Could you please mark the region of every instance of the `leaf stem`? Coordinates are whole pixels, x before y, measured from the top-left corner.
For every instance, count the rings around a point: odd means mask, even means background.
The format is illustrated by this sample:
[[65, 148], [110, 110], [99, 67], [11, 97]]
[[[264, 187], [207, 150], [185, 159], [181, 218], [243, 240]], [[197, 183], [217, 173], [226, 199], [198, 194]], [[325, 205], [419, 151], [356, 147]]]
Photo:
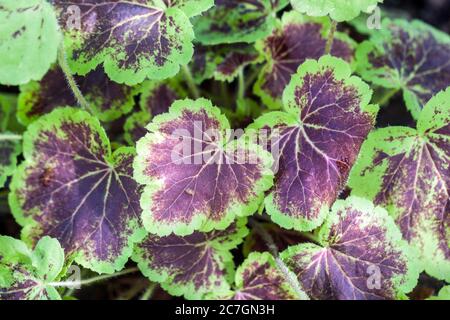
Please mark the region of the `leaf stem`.
[[59, 47], [58, 54], [58, 62], [64, 74], [68, 84], [71, 90], [79, 105], [86, 110], [92, 114], [92, 110], [89, 104], [81, 92], [73, 76], [70, 68], [67, 61], [67, 57], [64, 46], [63, 41]]
[[253, 72], [250, 73], [250, 76], [247, 76], [245, 80], [245, 90], [246, 92], [249, 88], [255, 81], [259, 75], [261, 69], [255, 68]]
[[220, 81], [220, 96], [222, 100], [222, 106], [227, 108], [231, 108], [232, 106], [228, 88], [228, 82], [222, 81]]
[[132, 268], [131, 268], [120, 271], [113, 274], [101, 275], [84, 280], [76, 281], [72, 281], [52, 282], [46, 284], [55, 287], [76, 287], [89, 285], [93, 283], [124, 275], [131, 273], [137, 272], [139, 269], [136, 267]]
[[140, 299], [141, 300], [149, 300], [153, 294], [157, 286], [155, 283], [151, 283], [146, 290]]
[[186, 82], [194, 98], [196, 99], [200, 98], [200, 94], [197, 86], [192, 76], [192, 74], [188, 66], [186, 65], [184, 65], [181, 67], [185, 77]]
[[238, 75], [238, 89], [237, 100], [243, 100], [245, 96], [245, 81], [244, 72], [243, 68], [241, 68]]
[[325, 54], [330, 54], [332, 49], [333, 41], [334, 43], [334, 38], [337, 28], [338, 22], [334, 20], [332, 20], [332, 22], [331, 27], [329, 32], [328, 37], [326, 44], [325, 50]]
[[22, 136], [17, 134], [3, 133], [1, 134], [0, 135], [0, 141], [13, 140], [21, 140], [22, 138]]
[[296, 277], [292, 274], [287, 266], [281, 259], [279, 255], [278, 249], [271, 235], [262, 227], [260, 225], [256, 220], [252, 219], [248, 222], [261, 237], [265, 242], [269, 249], [269, 250], [274, 257], [277, 265], [283, 274], [286, 280], [291, 286], [296, 293], [300, 300], [310, 300], [308, 296], [304, 292], [301, 285]]

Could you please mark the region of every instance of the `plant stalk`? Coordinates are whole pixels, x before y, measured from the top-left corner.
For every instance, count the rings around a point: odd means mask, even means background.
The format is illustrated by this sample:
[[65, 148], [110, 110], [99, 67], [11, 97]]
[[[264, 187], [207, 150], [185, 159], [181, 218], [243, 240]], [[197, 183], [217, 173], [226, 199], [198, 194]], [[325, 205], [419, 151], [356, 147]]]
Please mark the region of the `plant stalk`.
[[186, 65], [184, 65], [181, 67], [185, 77], [186, 82], [193, 97], [196, 99], [200, 98], [200, 94], [197, 86], [192, 76], [192, 74], [188, 66]]
[[250, 220], [250, 224], [254, 229], [261, 237], [265, 242], [269, 249], [269, 250], [274, 257], [277, 265], [283, 274], [286, 280], [291, 286], [296, 293], [300, 300], [310, 300], [308, 296], [304, 292], [301, 285], [296, 277], [292, 273], [287, 266], [281, 259], [279, 255], [278, 249], [271, 235], [256, 221], [254, 219]]
[[68, 84], [72, 92], [78, 103], [82, 108], [86, 110], [92, 114], [92, 110], [89, 104], [81, 92], [73, 76], [67, 61], [67, 57], [63, 43], [62, 42], [58, 50], [58, 62], [64, 74]]
[[46, 285], [49, 285], [55, 287], [79, 287], [88, 285], [104, 280], [136, 272], [140, 269], [136, 267], [133, 268], [129, 268], [113, 274], [102, 275], [90, 278], [85, 280], [75, 281], [73, 281], [51, 282]]
[[140, 299], [141, 300], [149, 300], [153, 294], [157, 286], [155, 283], [151, 283], [146, 290]]
[[17, 134], [6, 133], [2, 133], [1, 135], [0, 133], [0, 141], [13, 140], [21, 140], [22, 138], [22, 136]]
[[237, 100], [243, 100], [245, 96], [245, 82], [244, 71], [242, 68], [239, 72], [238, 79], [238, 89]]
[[338, 22], [334, 20], [332, 20], [331, 28], [329, 32], [328, 37], [326, 44], [325, 50], [325, 54], [330, 54], [332, 49], [333, 41], [334, 43], [334, 38], [337, 28]]

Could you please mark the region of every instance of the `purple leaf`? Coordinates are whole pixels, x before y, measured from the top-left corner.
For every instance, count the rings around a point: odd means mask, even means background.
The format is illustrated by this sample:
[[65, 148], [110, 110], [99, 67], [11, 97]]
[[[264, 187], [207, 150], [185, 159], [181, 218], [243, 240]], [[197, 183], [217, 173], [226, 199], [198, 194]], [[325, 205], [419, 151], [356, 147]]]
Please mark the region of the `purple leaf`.
[[302, 65], [284, 92], [284, 104], [285, 112], [271, 112], [257, 119], [251, 128], [258, 130], [260, 135], [268, 134], [272, 155], [276, 158], [275, 177], [275, 184], [265, 201], [266, 210], [273, 220], [284, 228], [302, 231], [312, 230], [321, 224], [331, 205], [337, 198], [345, 185], [349, 172], [355, 161], [361, 146], [373, 126], [378, 108], [368, 104], [371, 98], [372, 92], [368, 86], [358, 78], [351, 75], [350, 67], [345, 61], [331, 56], [325, 56], [318, 61], [309, 60]]
[[165, 237], [150, 235], [137, 245], [132, 259], [137, 262], [140, 269], [150, 280], [160, 282], [163, 288], [173, 295], [183, 295], [188, 299], [200, 299], [206, 294], [216, 297], [221, 296], [230, 289], [227, 281], [234, 270], [233, 258], [230, 251], [240, 243], [247, 233], [246, 219], [241, 219], [222, 231], [213, 231], [206, 233], [196, 232], [188, 236], [183, 237], [172, 235]]
[[[19, 97], [18, 117], [22, 123], [27, 125], [43, 115], [49, 113], [58, 107], [71, 106], [75, 108], [78, 104], [60, 68], [54, 66], [44, 77], [40, 82], [31, 82], [25, 85], [21, 86], [21, 93]], [[75, 81], [79, 87], [81, 92], [94, 111], [96, 116], [102, 121], [112, 121], [129, 112], [132, 108], [134, 104], [133, 96], [137, 94], [137, 89], [116, 83], [110, 80], [104, 72], [103, 68], [99, 67], [84, 76], [74, 76]]]
[[412, 114], [417, 120], [423, 107], [434, 95], [448, 87], [450, 83], [450, 36], [420, 21], [411, 21], [384, 19], [380, 32], [374, 32], [370, 40], [361, 44], [357, 52], [359, 71], [364, 79], [382, 87], [403, 90], [405, 103]]
[[[263, 67], [255, 86], [255, 93], [261, 97], [266, 105], [270, 108], [279, 109], [282, 104], [281, 100], [283, 92], [300, 65], [308, 59], [318, 59], [324, 55], [327, 40], [326, 35], [329, 31], [330, 27], [330, 22], [328, 18], [308, 18], [293, 11], [285, 14], [281, 25], [269, 36], [263, 40], [257, 45], [259, 49], [266, 57], [266, 62]], [[343, 59], [350, 63], [354, 60], [354, 44], [352, 40], [341, 33], [337, 33], [331, 51], [332, 55]]]
[[97, 119], [83, 111], [71, 108], [65, 108], [56, 110], [31, 124], [24, 136], [24, 154], [25, 160], [16, 171], [11, 184], [10, 205], [17, 221], [23, 228], [23, 237], [34, 244], [41, 236], [48, 235], [59, 240], [67, 255], [73, 255], [76, 262], [97, 272], [111, 273], [122, 268], [131, 254], [133, 243], [140, 240], [145, 234], [140, 221], [141, 212], [139, 201], [141, 189], [132, 177], [132, 164], [135, 151], [131, 148], [120, 148], [112, 154], [107, 136]]
[[257, 210], [262, 200], [264, 192], [272, 186], [273, 173], [270, 169], [273, 160], [269, 154], [256, 144], [250, 143], [243, 138], [229, 142], [230, 126], [228, 121], [210, 101], [204, 99], [194, 100], [180, 100], [175, 102], [168, 113], [156, 117], [147, 127], [150, 132], [137, 143], [137, 155], [134, 167], [136, 180], [140, 183], [146, 185], [141, 201], [144, 225], [149, 232], [164, 236], [173, 233], [186, 236], [196, 230], [207, 232], [216, 229], [226, 229], [236, 217], [248, 216]]
[[371, 300], [404, 298], [406, 293], [410, 292], [416, 285], [419, 273], [416, 263], [416, 258], [405, 241], [401, 239], [401, 234], [394, 222], [382, 207], [374, 207], [372, 203], [362, 198], [352, 197], [344, 201], [340, 200], [336, 202], [325, 223], [321, 228], [319, 234], [320, 244], [302, 244], [288, 248], [280, 256], [297, 276], [306, 292], [311, 298], [325, 300], [333, 299], [344, 300]]
[[396, 221], [402, 232], [404, 238], [419, 251], [423, 269], [435, 278], [450, 281], [450, 199], [450, 88], [434, 96], [422, 110], [417, 125], [417, 130], [404, 127], [390, 127], [377, 130], [370, 134], [367, 140], [362, 147], [360, 156], [350, 176], [349, 185], [352, 189], [352, 194], [368, 198], [385, 207]]

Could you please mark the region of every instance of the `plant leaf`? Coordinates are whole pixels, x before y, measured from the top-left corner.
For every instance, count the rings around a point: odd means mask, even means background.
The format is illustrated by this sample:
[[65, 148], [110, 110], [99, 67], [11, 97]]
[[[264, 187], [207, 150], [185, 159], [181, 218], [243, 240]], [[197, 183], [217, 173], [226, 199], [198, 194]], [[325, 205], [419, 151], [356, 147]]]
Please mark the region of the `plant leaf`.
[[245, 67], [258, 61], [259, 55], [252, 45], [245, 44], [234, 44], [230, 45], [206, 46], [196, 45], [193, 58], [190, 64], [190, 69], [193, 75], [195, 82], [199, 84], [208, 79], [213, 78], [219, 81], [225, 81], [232, 82]]
[[450, 180], [450, 87], [430, 100], [423, 110], [418, 121], [417, 130], [404, 127], [391, 127], [380, 129], [370, 134], [363, 146], [357, 164], [352, 171], [349, 183], [354, 195], [363, 196], [372, 200], [378, 205], [386, 207], [401, 229], [404, 238], [419, 250], [423, 267], [427, 273], [439, 279], [450, 281], [450, 221], [449, 208]]
[[275, 24], [276, 18], [275, 13], [283, 8], [288, 4], [288, 0], [216, 0], [214, 7], [195, 19], [193, 23], [196, 37], [201, 43], [210, 45], [215, 44], [244, 42], [251, 43], [268, 35], [272, 30]]
[[450, 300], [450, 286], [445, 286], [440, 290], [438, 295], [436, 296], [431, 297], [426, 300]]
[[271, 112], [260, 117], [250, 128], [267, 135], [271, 146], [271, 151], [276, 161], [275, 185], [265, 200], [265, 207], [274, 222], [287, 229], [306, 231], [312, 230], [321, 224], [329, 209], [345, 185], [350, 170], [359, 152], [362, 143], [373, 126], [378, 108], [368, 104], [371, 98], [372, 92], [366, 83], [351, 74], [350, 66], [342, 59], [324, 55], [319, 61], [307, 60], [299, 69], [284, 92], [283, 97], [285, 112]]
[[383, 2], [383, 0], [344, 0], [346, 1], [338, 0], [291, 0], [291, 3], [294, 9], [302, 13], [304, 13], [310, 16], [324, 16], [329, 15], [334, 20], [340, 22], [353, 20], [355, 18], [362, 12], [371, 12], [376, 5]]
[[[60, 68], [54, 67], [46, 74], [40, 82], [31, 82], [25, 85], [21, 86], [21, 93], [19, 97], [18, 117], [21, 123], [27, 125], [34, 121], [41, 116], [49, 113], [58, 107], [65, 106], [71, 106], [76, 107], [78, 104], [69, 86], [67, 85], [65, 77]], [[73, 76], [81, 92], [92, 108], [95, 115], [102, 121], [112, 121], [129, 112], [132, 108], [134, 104], [134, 97], [137, 93], [137, 89], [123, 85], [114, 82], [109, 79], [100, 66], [97, 69], [90, 72], [85, 76]]]
[[[205, 11], [214, 6], [214, 0], [162, 0], [166, 6], [171, 7], [177, 7], [185, 13], [189, 17], [193, 17], [198, 15]], [[159, 2], [157, 1], [153, 1], [154, 3]]]
[[260, 253], [252, 252], [237, 270], [235, 277], [235, 290], [232, 299], [237, 300], [295, 300], [299, 298], [277, 266], [274, 258], [269, 252]]
[[[308, 18], [294, 11], [283, 14], [282, 24], [276, 28], [272, 34], [263, 40], [257, 43], [258, 50], [266, 57], [266, 62], [263, 66], [260, 74], [254, 88], [255, 93], [262, 98], [263, 102], [270, 108], [276, 109], [280, 109], [282, 105], [282, 95], [291, 78], [295, 73], [300, 65], [308, 59], [318, 60], [325, 52], [327, 37], [331, 25], [329, 18]], [[350, 63], [354, 61], [354, 51], [355, 43], [347, 36], [341, 33], [336, 33], [331, 52], [332, 55], [343, 59]]]
[[337, 200], [325, 223], [319, 231], [320, 244], [302, 244], [291, 247], [282, 253], [281, 257], [297, 276], [307, 294], [314, 299], [337, 299], [341, 300], [356, 299], [363, 300], [404, 298], [405, 294], [412, 290], [417, 282], [419, 271], [415, 263], [415, 256], [405, 241], [401, 239], [401, 234], [395, 224], [386, 211], [380, 207], [374, 207], [372, 203], [362, 198], [351, 197], [346, 200]]
[[52, 63], [56, 61], [57, 53], [60, 37], [58, 25], [56, 17], [52, 7], [46, 0], [3, 0], [0, 9], [0, 21], [2, 22], [0, 34], [0, 56], [2, 57], [0, 61], [0, 83], [7, 85], [17, 85], [24, 84], [31, 80], [40, 80], [50, 67]]
[[234, 263], [230, 250], [236, 248], [248, 231], [245, 225], [247, 219], [239, 219], [225, 230], [221, 231], [212, 231], [207, 233], [195, 232], [188, 236], [183, 237], [172, 235], [165, 237], [150, 235], [140, 243], [136, 247], [133, 259], [138, 265], [143, 274], [153, 281], [161, 283], [162, 287], [172, 295], [183, 295], [188, 299], [201, 299], [205, 294], [210, 293], [216, 297], [229, 291], [227, 279], [231, 277], [234, 270]]
[[49, 284], [56, 279], [63, 268], [64, 262], [64, 252], [57, 240], [49, 237], [43, 237], [37, 244], [34, 251], [29, 250], [23, 242], [7, 236], [0, 236], [0, 300], [60, 300], [61, 298], [56, 289]]
[[203, 99], [194, 100], [177, 100], [172, 106], [168, 114], [158, 116], [146, 127], [150, 132], [137, 143], [137, 157], [134, 165], [135, 173], [134, 177], [140, 183], [146, 185], [141, 201], [144, 226], [149, 232], [164, 236], [173, 233], [180, 235], [188, 235], [196, 230], [207, 232], [216, 229], [226, 229], [236, 217], [248, 216], [256, 211], [262, 199], [264, 191], [271, 187], [273, 175], [270, 169], [273, 161], [271, 155], [257, 145], [249, 142], [243, 138], [229, 142], [230, 126], [228, 121], [210, 101]]
[[382, 25], [382, 29], [372, 35], [371, 39], [361, 44], [357, 52], [360, 73], [365, 80], [370, 81], [377, 85], [388, 88], [396, 88], [403, 90], [405, 103], [415, 119], [419, 117], [422, 108], [437, 93], [447, 88], [450, 83], [450, 36], [447, 35], [420, 21], [391, 20], [385, 19]]
[[16, 115], [17, 96], [13, 94], [0, 93], [0, 132], [5, 132], [11, 129], [12, 124], [14, 124]]
[[[134, 85], [143, 82], [146, 78], [158, 80], [168, 78], [177, 74], [181, 65], [186, 65], [191, 59], [193, 52], [192, 42], [194, 35], [189, 16], [199, 13], [212, 5], [212, 0], [187, 0], [183, 1], [153, 0], [133, 0], [129, 1], [121, 0], [78, 0], [74, 1], [62, 0], [52, 0], [58, 11], [60, 23], [64, 26], [65, 44], [68, 49], [69, 63], [72, 69], [79, 74], [83, 75], [103, 63], [107, 75], [116, 82]], [[75, 5], [78, 7], [82, 18], [77, 27], [68, 22], [73, 21], [74, 12], [70, 9]]]
[[17, 157], [21, 152], [21, 137], [17, 135], [6, 132], [0, 132], [0, 187], [1, 189], [4, 185], [8, 176], [12, 175], [16, 169], [17, 161]]
[[134, 145], [138, 140], [145, 136], [148, 132], [145, 126], [149, 123], [151, 118], [154, 116], [168, 112], [170, 107], [174, 101], [180, 98], [180, 92], [174, 88], [170, 83], [164, 83], [148, 81], [141, 86], [140, 111], [132, 114], [128, 118], [124, 126], [126, 140], [130, 145]]
[[123, 268], [132, 251], [133, 244], [143, 238], [145, 234], [140, 222], [141, 210], [139, 204], [140, 188], [132, 177], [132, 162], [135, 154], [133, 148], [121, 148], [111, 154], [110, 144], [105, 132], [97, 119], [78, 109], [62, 108], [42, 117], [30, 125], [24, 136], [24, 155], [25, 159], [13, 176], [9, 201], [12, 212], [19, 224], [24, 227], [22, 234], [27, 241], [34, 242], [42, 235], [49, 235], [59, 240], [67, 255], [74, 256], [76, 262], [99, 273], [112, 273]]

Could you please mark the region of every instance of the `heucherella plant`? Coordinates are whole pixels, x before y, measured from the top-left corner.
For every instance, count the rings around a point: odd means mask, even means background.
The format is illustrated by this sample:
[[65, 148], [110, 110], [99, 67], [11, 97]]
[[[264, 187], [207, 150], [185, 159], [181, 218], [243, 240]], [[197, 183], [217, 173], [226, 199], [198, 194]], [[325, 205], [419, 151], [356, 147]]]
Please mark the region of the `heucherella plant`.
[[417, 129], [402, 127], [392, 127], [379, 129], [371, 133], [364, 144], [357, 164], [354, 168], [349, 182], [353, 194], [364, 196], [385, 207], [395, 219], [405, 239], [420, 252], [422, 267], [428, 273], [439, 279], [450, 281], [450, 249], [449, 244], [450, 230], [448, 194], [450, 186], [450, 87], [447, 90], [439, 93], [430, 100], [421, 112], [417, 124]]
[[[385, 18], [378, 29], [365, 28], [362, 13], [371, 14], [381, 0], [36, 0], [0, 0], [0, 300], [143, 299], [303, 300], [450, 299], [450, 35], [419, 20]], [[386, 6], [382, 15], [394, 16]]]

